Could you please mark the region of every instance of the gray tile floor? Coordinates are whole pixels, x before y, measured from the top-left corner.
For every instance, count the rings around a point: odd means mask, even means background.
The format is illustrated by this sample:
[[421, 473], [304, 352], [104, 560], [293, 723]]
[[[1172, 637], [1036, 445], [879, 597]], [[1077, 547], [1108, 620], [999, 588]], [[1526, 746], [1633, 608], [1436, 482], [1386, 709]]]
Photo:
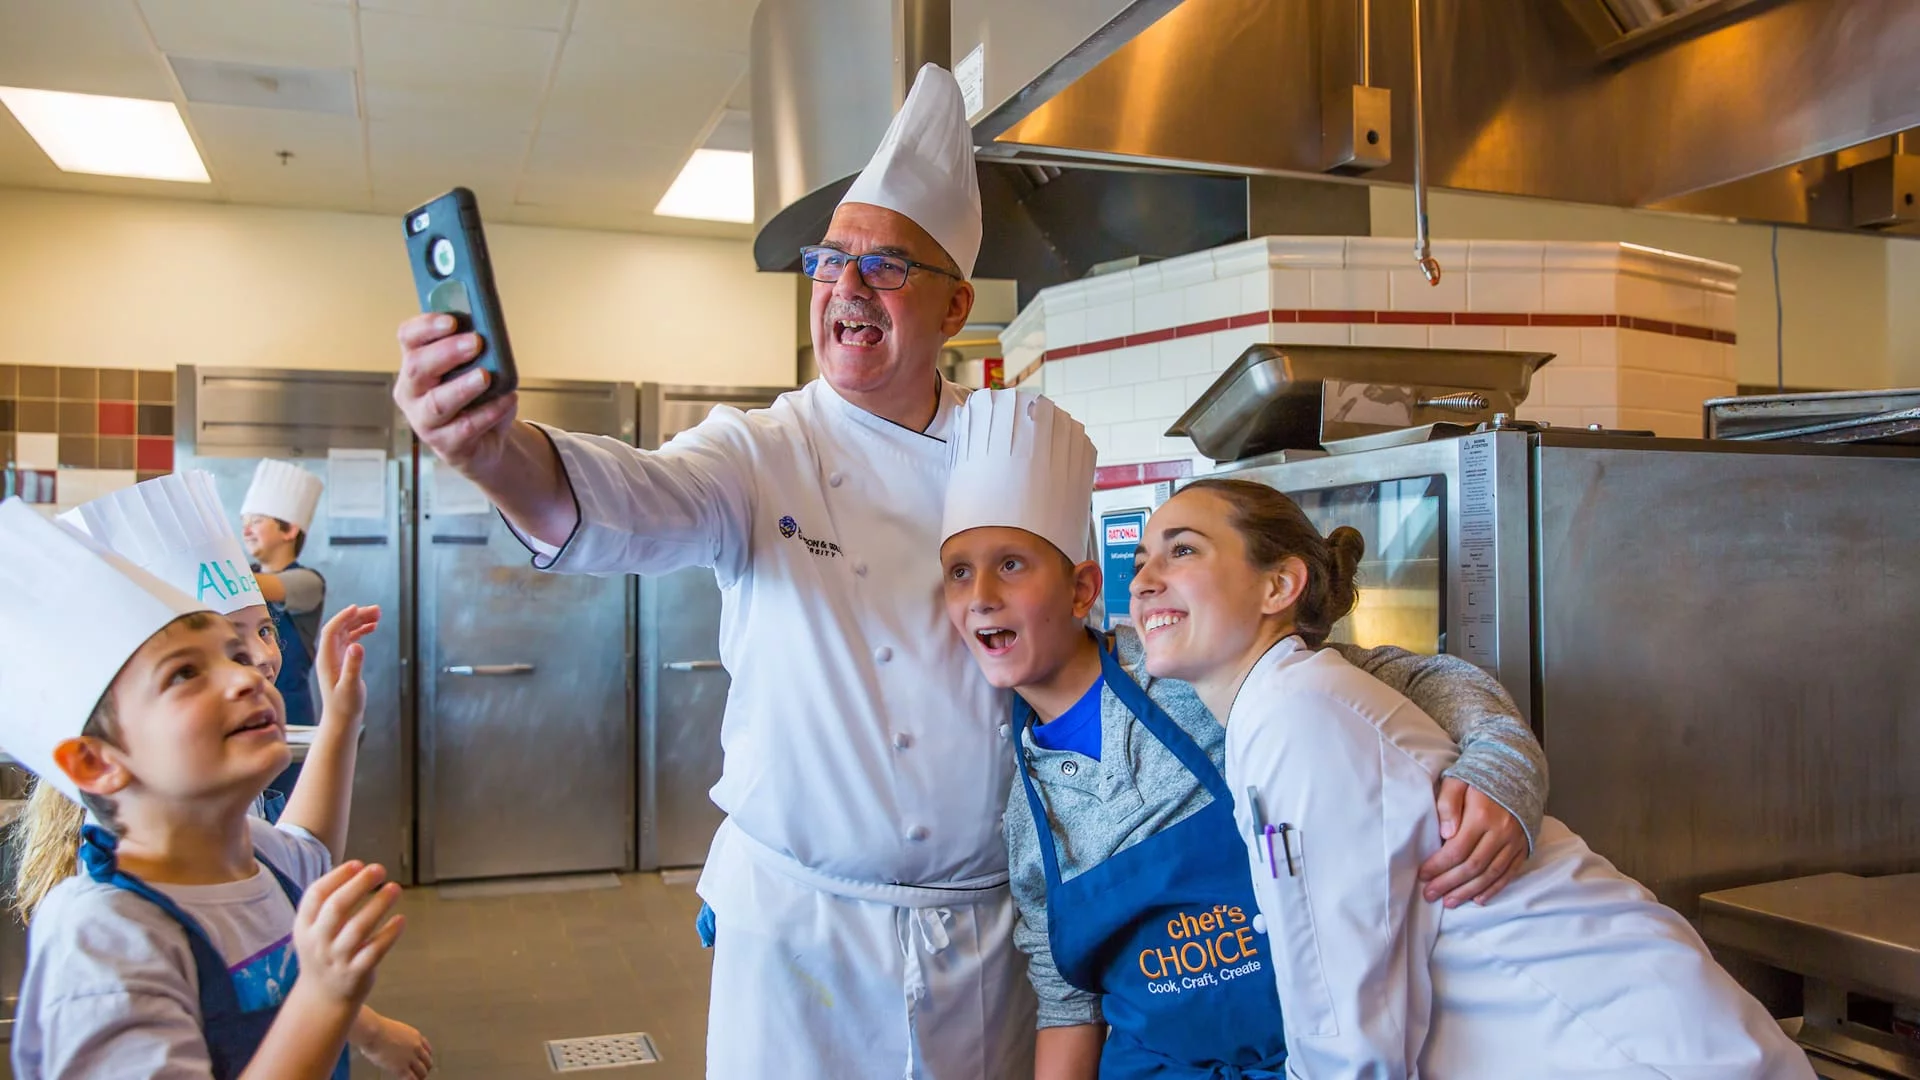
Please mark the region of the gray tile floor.
[[[692, 926], [700, 904], [690, 885], [664, 885], [657, 874], [622, 875], [619, 888], [485, 898], [443, 899], [432, 887], [409, 889], [402, 903], [409, 924], [401, 942], [384, 964], [370, 1003], [382, 1013], [421, 1028], [436, 1049], [436, 1076], [453, 1080], [519, 1080], [553, 1076], [543, 1048], [546, 1040], [641, 1031], [651, 1033], [663, 1059], [659, 1064], [567, 1074], [591, 1079], [701, 1080], [711, 955], [700, 948]], [[381, 1074], [363, 1060], [355, 1060], [355, 1080], [371, 1080]]]

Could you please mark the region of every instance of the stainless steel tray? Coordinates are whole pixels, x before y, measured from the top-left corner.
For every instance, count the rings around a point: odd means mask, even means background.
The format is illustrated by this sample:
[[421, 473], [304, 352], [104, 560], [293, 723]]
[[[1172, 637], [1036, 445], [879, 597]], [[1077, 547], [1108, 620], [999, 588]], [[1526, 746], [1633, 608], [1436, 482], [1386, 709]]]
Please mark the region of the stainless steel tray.
[[1883, 390], [1748, 396], [1711, 399], [1704, 404], [1707, 438], [1744, 441], [1789, 441], [1823, 443], [1876, 443], [1898, 445], [1920, 445], [1920, 389]]
[[1440, 422], [1471, 426], [1501, 413], [1511, 414], [1527, 397], [1532, 373], [1553, 357], [1550, 353], [1470, 350], [1260, 344], [1248, 347], [1166, 433], [1191, 438], [1200, 452], [1218, 461], [1231, 461], [1279, 450], [1319, 449], [1325, 443]]

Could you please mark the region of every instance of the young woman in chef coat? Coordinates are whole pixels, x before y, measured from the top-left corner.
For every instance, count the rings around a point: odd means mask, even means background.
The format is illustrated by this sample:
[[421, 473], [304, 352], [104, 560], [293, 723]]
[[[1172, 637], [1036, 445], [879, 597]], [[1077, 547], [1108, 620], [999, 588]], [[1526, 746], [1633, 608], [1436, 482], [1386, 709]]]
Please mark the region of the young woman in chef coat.
[[[61, 515], [60, 519], [232, 622], [247, 652], [247, 662], [271, 682], [281, 672], [282, 656], [275, 625], [217, 493], [212, 474], [191, 470], [162, 476], [104, 496]], [[77, 873], [86, 811], [52, 784], [36, 783], [30, 796], [23, 827], [13, 833], [17, 870], [10, 901], [14, 914], [27, 925], [49, 890]], [[431, 1044], [417, 1029], [363, 1007], [348, 1041], [388, 1074], [400, 1077], [424, 1077], [432, 1068]], [[378, 610], [351, 608], [337, 615], [320, 636], [324, 640], [377, 619]], [[251, 811], [271, 823], [277, 821], [287, 801], [283, 792], [268, 790]]]
[[1189, 485], [1152, 515], [1137, 553], [1131, 615], [1144, 632], [1147, 671], [1157, 677], [1186, 679], [1227, 726], [1226, 772], [1252, 869], [1255, 895], [1271, 936], [1292, 1076], [1488, 1080], [1583, 1076], [1681, 1076], [1720, 1079], [1812, 1077], [1807, 1059], [1760, 1006], [1715, 963], [1693, 928], [1550, 817], [1545, 819], [1529, 868], [1494, 906], [1444, 907], [1422, 902], [1415, 871], [1438, 843], [1433, 787], [1459, 753], [1442, 730], [1407, 699], [1322, 647], [1331, 628], [1355, 604], [1354, 571], [1365, 546], [1357, 531], [1341, 528], [1325, 539], [1284, 494], [1248, 481], [1202, 480]]

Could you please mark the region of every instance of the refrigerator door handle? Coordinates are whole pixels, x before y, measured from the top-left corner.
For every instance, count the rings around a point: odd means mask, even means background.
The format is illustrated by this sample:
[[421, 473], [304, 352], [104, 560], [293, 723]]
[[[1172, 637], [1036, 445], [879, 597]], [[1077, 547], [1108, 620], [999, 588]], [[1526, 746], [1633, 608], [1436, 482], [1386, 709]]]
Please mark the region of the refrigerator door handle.
[[512, 663], [491, 665], [454, 665], [443, 669], [445, 674], [461, 676], [505, 676], [530, 674], [535, 671], [535, 665], [527, 663]]
[[666, 670], [676, 672], [689, 672], [711, 670], [719, 670], [723, 668], [722, 662], [718, 660], [691, 660], [667, 662], [663, 666]]

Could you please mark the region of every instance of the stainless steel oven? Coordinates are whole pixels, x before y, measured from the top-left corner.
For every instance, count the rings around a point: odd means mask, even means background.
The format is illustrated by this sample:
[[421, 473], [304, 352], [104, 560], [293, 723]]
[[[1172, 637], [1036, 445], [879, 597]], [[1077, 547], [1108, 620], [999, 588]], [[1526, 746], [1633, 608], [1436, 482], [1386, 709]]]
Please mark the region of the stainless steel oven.
[[1920, 871], [1920, 458], [1911, 448], [1705, 442], [1553, 432], [1491, 431], [1466, 437], [1227, 471], [1289, 492], [1320, 526], [1355, 525], [1369, 541], [1358, 609], [1336, 632], [1351, 640], [1460, 655], [1499, 677], [1541, 736], [1551, 767], [1550, 809], [1619, 866], [1691, 918], [1703, 891], [1828, 871], [1874, 874]]

